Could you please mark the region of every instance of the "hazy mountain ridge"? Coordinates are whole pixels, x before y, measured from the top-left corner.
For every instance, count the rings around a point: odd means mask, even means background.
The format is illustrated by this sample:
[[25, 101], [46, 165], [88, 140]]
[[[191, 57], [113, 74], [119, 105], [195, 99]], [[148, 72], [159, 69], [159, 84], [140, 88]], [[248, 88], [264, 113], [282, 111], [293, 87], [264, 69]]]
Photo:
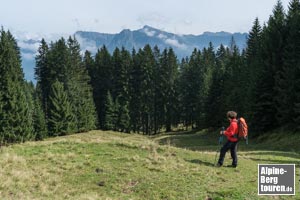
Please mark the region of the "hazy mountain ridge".
[[126, 49], [130, 50], [133, 48], [137, 49], [142, 48], [145, 44], [149, 44], [153, 46], [157, 45], [160, 49], [171, 47], [175, 50], [179, 58], [184, 57], [190, 55], [194, 48], [202, 49], [207, 46], [211, 42], [216, 49], [222, 44], [226, 46], [229, 45], [232, 35], [237, 45], [241, 49], [245, 48], [247, 33], [229, 33], [224, 31], [215, 33], [211, 32], [205, 32], [200, 35], [182, 35], [166, 32], [149, 26], [145, 26], [141, 29], [135, 30], [123, 29], [120, 33], [114, 34], [108, 34], [93, 32], [79, 31], [75, 33], [75, 36], [88, 43], [94, 43], [96, 48], [99, 48], [104, 45], [108, 48], [111, 53], [116, 47], [121, 48], [123, 45]]
[[[99, 48], [105, 45], [111, 53], [117, 47], [124, 47], [128, 50], [143, 48], [146, 44], [150, 44], [153, 48], [156, 44], [161, 49], [172, 47], [180, 60], [183, 57], [190, 56], [194, 48], [201, 49], [208, 46], [209, 42], [211, 42], [216, 50], [221, 44], [228, 46], [233, 36], [237, 46], [241, 49], [245, 48], [246, 44], [247, 33], [230, 33], [222, 31], [220, 32], [205, 32], [199, 35], [194, 35], [190, 34], [184, 35], [166, 32], [146, 25], [142, 29], [134, 30], [125, 29], [118, 33], [114, 34], [94, 32], [84, 31], [78, 31], [74, 34], [81, 46], [82, 52], [88, 50], [95, 54]], [[24, 71], [26, 80], [34, 80], [34, 74], [35, 58], [41, 39], [34, 38], [20, 39], [17, 38], [19, 46], [21, 50], [22, 60], [22, 64]], [[46, 40], [49, 44], [52, 40]]]

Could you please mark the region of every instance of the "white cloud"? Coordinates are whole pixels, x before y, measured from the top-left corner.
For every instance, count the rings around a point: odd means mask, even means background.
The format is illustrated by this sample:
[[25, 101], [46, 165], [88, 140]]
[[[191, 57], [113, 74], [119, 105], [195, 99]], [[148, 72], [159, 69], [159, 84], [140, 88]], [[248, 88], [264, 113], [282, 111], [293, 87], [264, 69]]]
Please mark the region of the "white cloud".
[[22, 41], [18, 41], [18, 46], [22, 49], [31, 50], [29, 51], [36, 52], [38, 49], [40, 44], [39, 43], [39, 42], [34, 43], [30, 43]]
[[24, 31], [12, 31], [12, 33], [16, 39], [20, 41], [28, 40], [32, 39], [30, 40], [39, 40], [44, 37], [45, 37], [45, 35], [37, 33], [33, 33]]
[[91, 41], [84, 38], [80, 37], [80, 35], [75, 35], [76, 38], [80, 45], [81, 49], [81, 52], [83, 55], [86, 50], [87, 50], [94, 54], [95, 53], [97, 52], [98, 48], [95, 41]]
[[161, 33], [157, 36], [157, 37], [161, 39], [167, 39], [167, 36]]
[[16, 31], [12, 30], [12, 32], [13, 36], [17, 39], [18, 43], [18, 44], [24, 41], [32, 40], [37, 41], [41, 41], [41, 40], [43, 37], [48, 44], [52, 41], [56, 41], [62, 37], [66, 38], [66, 39], [71, 35], [67, 33], [46, 33], [48, 34], [37, 33], [22, 31]]
[[144, 12], [144, 13], [139, 16], [138, 16], [137, 20], [140, 24], [141, 26], [148, 25], [155, 27], [159, 29], [163, 30], [166, 25], [169, 24], [170, 20], [159, 12]]
[[23, 53], [22, 51], [22, 59], [29, 60], [34, 60], [35, 58], [35, 54], [29, 53]]
[[165, 40], [165, 43], [173, 46], [178, 48], [185, 49], [188, 47], [184, 44], [181, 44], [178, 40], [174, 39], [171, 39], [169, 38]]
[[145, 28], [143, 29], [146, 35], [150, 37], [153, 37], [154, 36], [156, 32], [154, 30], [150, 30], [147, 28]]

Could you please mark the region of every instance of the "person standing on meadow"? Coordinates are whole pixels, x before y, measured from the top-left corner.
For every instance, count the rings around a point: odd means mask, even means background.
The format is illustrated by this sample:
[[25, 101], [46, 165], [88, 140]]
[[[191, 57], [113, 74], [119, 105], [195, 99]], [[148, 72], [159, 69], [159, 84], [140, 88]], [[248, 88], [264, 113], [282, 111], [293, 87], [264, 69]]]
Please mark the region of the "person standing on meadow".
[[230, 148], [230, 151], [232, 159], [232, 167], [237, 167], [237, 151], [238, 135], [237, 137], [238, 129], [238, 123], [236, 117], [237, 117], [237, 113], [233, 111], [228, 111], [226, 116], [230, 123], [229, 127], [224, 131], [219, 132], [221, 133], [219, 134], [224, 135], [227, 137], [227, 141], [223, 146], [221, 149], [220, 154], [219, 161], [218, 159], [217, 167], [221, 167], [223, 164], [226, 153]]

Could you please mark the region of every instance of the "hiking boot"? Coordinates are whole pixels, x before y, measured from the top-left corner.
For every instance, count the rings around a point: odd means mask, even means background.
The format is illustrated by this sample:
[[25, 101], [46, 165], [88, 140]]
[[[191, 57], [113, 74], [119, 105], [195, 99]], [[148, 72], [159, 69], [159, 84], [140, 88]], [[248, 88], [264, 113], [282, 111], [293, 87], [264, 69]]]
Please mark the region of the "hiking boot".
[[216, 167], [221, 167], [222, 165], [223, 164], [217, 163]]

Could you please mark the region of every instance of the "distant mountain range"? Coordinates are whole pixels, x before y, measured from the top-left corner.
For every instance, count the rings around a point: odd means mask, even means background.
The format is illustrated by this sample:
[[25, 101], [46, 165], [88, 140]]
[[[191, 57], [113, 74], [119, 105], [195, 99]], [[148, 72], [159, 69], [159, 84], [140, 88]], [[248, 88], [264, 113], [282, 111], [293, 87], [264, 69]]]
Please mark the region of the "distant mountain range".
[[244, 49], [247, 35], [246, 33], [237, 33], [219, 32], [215, 33], [209, 32], [205, 32], [200, 35], [182, 35], [166, 32], [149, 26], [145, 26], [141, 29], [132, 31], [128, 29], [123, 29], [120, 33], [114, 34], [107, 34], [95, 32], [78, 31], [74, 34], [79, 40], [83, 47], [88, 47], [92, 50], [97, 49], [103, 45], [105, 45], [111, 53], [116, 47], [121, 48], [123, 45], [126, 49], [131, 50], [135, 48], [136, 50], [145, 46], [145, 44], [150, 44], [152, 47], [156, 45], [161, 49], [172, 47], [176, 53], [179, 58], [185, 57], [190, 55], [194, 48], [201, 49], [208, 46], [209, 42], [212, 42], [215, 48], [217, 48], [222, 44], [226, 46], [230, 43], [232, 36], [240, 49]]
[[[148, 26], [144, 26], [142, 29], [134, 30], [125, 29], [116, 34], [111, 34], [83, 31], [77, 31], [75, 35], [81, 46], [82, 52], [86, 50], [96, 53], [98, 49], [105, 45], [111, 53], [117, 47], [124, 47], [129, 50], [143, 48], [146, 44], [150, 44], [153, 48], [156, 44], [161, 49], [172, 47], [176, 53], [176, 54], [179, 59], [187, 56], [190, 56], [194, 48], [201, 49], [208, 46], [211, 41], [216, 50], [221, 44], [228, 46], [232, 37], [233, 37], [237, 46], [241, 49], [245, 49], [246, 43], [247, 33], [210, 32], [205, 32], [200, 35], [183, 35], [171, 33]], [[24, 71], [26, 80], [33, 80], [34, 68], [35, 63], [34, 58], [36, 54], [40, 41], [36, 39], [29, 39], [25, 40], [18, 40], [18, 45], [20, 46], [22, 55], [22, 64]]]

